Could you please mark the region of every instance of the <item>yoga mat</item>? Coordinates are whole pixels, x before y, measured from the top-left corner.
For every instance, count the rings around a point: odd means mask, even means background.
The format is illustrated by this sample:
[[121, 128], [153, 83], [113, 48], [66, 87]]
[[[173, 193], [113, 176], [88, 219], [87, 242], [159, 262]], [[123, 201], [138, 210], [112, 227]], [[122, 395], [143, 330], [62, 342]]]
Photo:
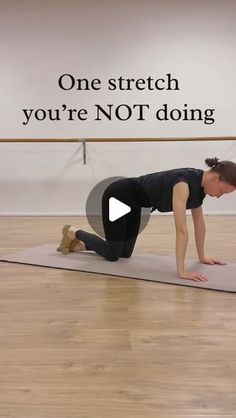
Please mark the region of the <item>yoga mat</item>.
[[201, 272], [209, 277], [207, 282], [197, 282], [189, 280], [179, 279], [176, 275], [176, 270], [175, 257], [146, 254], [133, 254], [131, 258], [122, 258], [115, 262], [110, 262], [90, 251], [84, 252], [70, 253], [66, 255], [56, 251], [56, 245], [47, 244], [37, 247], [28, 249], [12, 254], [0, 256], [0, 261], [34, 265], [64, 269], [116, 276], [171, 284], [187, 286], [229, 292], [236, 292], [236, 264], [230, 263], [224, 266], [218, 265], [205, 265], [193, 260], [186, 260], [186, 269]]

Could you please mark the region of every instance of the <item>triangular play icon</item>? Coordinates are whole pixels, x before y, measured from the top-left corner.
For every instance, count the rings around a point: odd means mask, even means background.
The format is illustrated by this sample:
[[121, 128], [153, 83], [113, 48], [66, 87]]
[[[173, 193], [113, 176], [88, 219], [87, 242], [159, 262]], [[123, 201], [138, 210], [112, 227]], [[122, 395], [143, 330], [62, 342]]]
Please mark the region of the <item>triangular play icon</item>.
[[120, 218], [125, 215], [131, 211], [131, 208], [127, 205], [117, 199], [113, 197], [112, 197], [110, 198], [109, 199], [109, 221], [112, 222]]

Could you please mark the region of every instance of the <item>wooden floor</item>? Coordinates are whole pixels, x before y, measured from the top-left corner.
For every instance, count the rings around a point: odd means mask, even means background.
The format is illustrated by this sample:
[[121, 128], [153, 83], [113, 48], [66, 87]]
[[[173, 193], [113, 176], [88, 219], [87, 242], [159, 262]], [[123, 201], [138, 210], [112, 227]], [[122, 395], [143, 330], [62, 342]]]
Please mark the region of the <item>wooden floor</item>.
[[[30, 266], [4, 263], [0, 263], [0, 418], [210, 418], [236, 418], [236, 294], [226, 293], [136, 280]], [[61, 235], [61, 226], [65, 223], [71, 223], [89, 229], [85, 218], [0, 218], [0, 240], [1, 252], [7, 252], [48, 243], [57, 243]], [[206, 217], [208, 253], [235, 263], [236, 245], [236, 217]], [[173, 255], [175, 237], [172, 217], [152, 216], [148, 226], [138, 238], [136, 251]], [[189, 217], [190, 243], [188, 253], [189, 258], [195, 256], [192, 222]]]

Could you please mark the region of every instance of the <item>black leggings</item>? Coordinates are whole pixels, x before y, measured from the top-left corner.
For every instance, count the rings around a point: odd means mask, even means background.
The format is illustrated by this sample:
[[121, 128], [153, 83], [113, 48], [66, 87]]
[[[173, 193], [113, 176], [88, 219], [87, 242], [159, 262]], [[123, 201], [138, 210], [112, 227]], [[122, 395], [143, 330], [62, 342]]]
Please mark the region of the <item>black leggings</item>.
[[[75, 234], [77, 239], [83, 241], [87, 250], [91, 250], [102, 256], [109, 261], [116, 261], [121, 257], [127, 258], [131, 256], [136, 242], [140, 226], [141, 216], [141, 207], [138, 203], [137, 198], [137, 193], [134, 180], [126, 178], [116, 181], [106, 188], [102, 198], [102, 218], [106, 241], [94, 234], [81, 230], [77, 230]], [[113, 222], [109, 222], [109, 200], [111, 196], [130, 206], [131, 210], [130, 212]]]

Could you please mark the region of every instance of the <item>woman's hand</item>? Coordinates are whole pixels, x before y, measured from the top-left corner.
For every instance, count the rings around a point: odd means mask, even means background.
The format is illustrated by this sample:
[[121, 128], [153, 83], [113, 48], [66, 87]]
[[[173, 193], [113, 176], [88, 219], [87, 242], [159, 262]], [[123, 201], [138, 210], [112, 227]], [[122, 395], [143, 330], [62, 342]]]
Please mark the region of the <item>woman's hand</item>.
[[226, 265], [227, 263], [223, 261], [217, 259], [204, 256], [200, 258], [199, 261], [204, 264], [212, 265], [216, 264], [221, 265]]
[[206, 281], [208, 280], [207, 276], [201, 273], [196, 272], [192, 272], [184, 271], [185, 272], [178, 273], [178, 277], [182, 279], [192, 280], [197, 281]]

